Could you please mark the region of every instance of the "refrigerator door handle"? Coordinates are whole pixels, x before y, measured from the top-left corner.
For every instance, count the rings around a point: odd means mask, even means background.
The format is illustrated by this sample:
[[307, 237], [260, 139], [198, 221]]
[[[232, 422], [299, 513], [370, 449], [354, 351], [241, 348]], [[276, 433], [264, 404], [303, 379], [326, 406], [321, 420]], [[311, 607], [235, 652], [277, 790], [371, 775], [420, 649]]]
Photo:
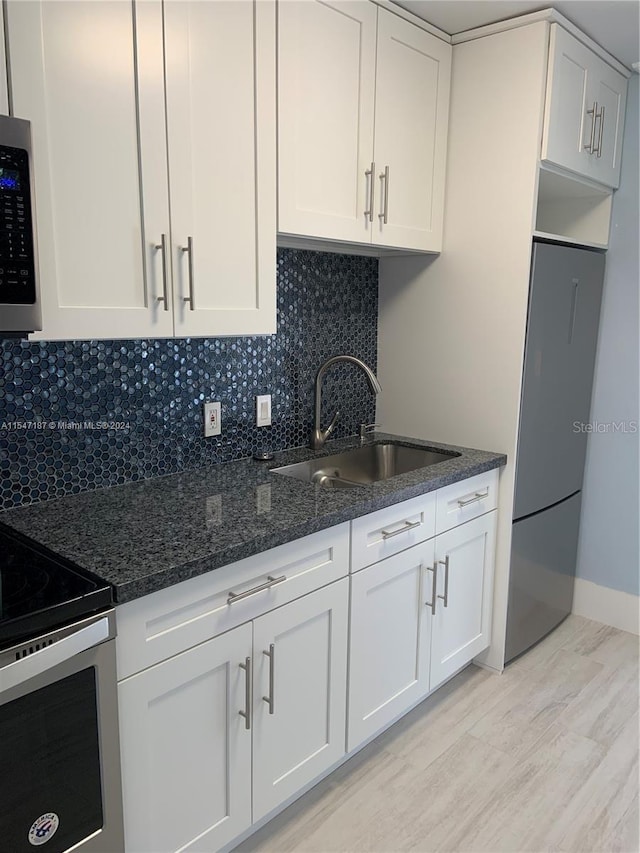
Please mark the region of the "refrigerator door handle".
[[568, 339], [568, 344], [571, 345], [573, 340], [576, 316], [577, 306], [579, 279], [575, 278], [572, 281], [573, 288], [571, 306]]

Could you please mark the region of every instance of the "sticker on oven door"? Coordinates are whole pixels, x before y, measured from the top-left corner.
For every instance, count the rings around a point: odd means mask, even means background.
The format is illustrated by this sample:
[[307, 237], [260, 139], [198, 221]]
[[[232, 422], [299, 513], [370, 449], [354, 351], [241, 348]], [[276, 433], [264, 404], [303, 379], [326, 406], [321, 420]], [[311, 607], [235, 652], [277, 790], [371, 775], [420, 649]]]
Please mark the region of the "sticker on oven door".
[[28, 838], [31, 845], [35, 846], [39, 846], [49, 841], [58, 829], [59, 823], [58, 815], [54, 813], [47, 813], [40, 816], [32, 825], [29, 831]]

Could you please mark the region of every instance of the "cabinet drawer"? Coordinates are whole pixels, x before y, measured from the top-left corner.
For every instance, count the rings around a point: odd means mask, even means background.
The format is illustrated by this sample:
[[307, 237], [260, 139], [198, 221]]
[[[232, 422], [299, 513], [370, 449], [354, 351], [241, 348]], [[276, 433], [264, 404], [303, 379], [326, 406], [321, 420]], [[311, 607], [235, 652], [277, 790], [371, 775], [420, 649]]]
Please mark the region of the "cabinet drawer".
[[351, 571], [354, 572], [435, 536], [436, 497], [434, 493], [429, 493], [353, 520], [352, 525], [351, 554]]
[[[345, 523], [269, 550], [117, 607], [117, 659], [119, 680], [181, 652], [325, 585], [348, 574], [349, 558], [349, 524]], [[270, 578], [277, 582], [270, 585]]]
[[464, 480], [441, 489], [437, 491], [436, 510], [436, 533], [438, 534], [483, 514], [497, 507], [498, 471], [494, 470]]

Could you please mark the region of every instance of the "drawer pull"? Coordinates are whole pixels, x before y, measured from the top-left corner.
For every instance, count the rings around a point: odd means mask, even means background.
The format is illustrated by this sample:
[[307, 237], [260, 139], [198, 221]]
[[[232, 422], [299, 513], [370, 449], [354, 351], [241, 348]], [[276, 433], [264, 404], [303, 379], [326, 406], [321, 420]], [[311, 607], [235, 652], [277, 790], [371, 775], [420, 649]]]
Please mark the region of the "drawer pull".
[[422, 521], [410, 522], [406, 520], [403, 522], [403, 526], [396, 530], [390, 531], [384, 529], [381, 531], [383, 539], [388, 539], [403, 533], [421, 526]]
[[426, 606], [430, 607], [432, 615], [435, 615], [436, 611], [437, 595], [437, 582], [438, 564], [437, 560], [432, 567], [427, 567], [427, 571], [429, 571], [433, 573], [431, 601], [424, 602]]
[[249, 589], [240, 593], [236, 593], [232, 591], [229, 592], [227, 600], [227, 604], [230, 605], [248, 597], [271, 588], [276, 585], [286, 581], [286, 576], [274, 577], [268, 574], [266, 582], [255, 587]]
[[465, 500], [460, 498], [457, 502], [459, 507], [462, 508], [474, 503], [478, 502], [488, 497], [489, 493], [489, 487], [483, 492], [476, 492], [473, 497]]
[[275, 668], [275, 644], [271, 643], [269, 647], [269, 651], [263, 651], [263, 655], [269, 658], [269, 695], [262, 697], [263, 701], [267, 703], [269, 707], [269, 714], [274, 715], [274, 690]]
[[444, 607], [448, 607], [449, 581], [449, 555], [446, 556], [444, 561], [438, 561], [439, 563], [444, 565], [445, 567], [444, 595], [438, 595], [437, 598], [443, 599]]
[[237, 712], [245, 719], [245, 729], [249, 730], [251, 727], [252, 688], [251, 658], [246, 656], [244, 664], [239, 664], [240, 668], [245, 671], [245, 710]]

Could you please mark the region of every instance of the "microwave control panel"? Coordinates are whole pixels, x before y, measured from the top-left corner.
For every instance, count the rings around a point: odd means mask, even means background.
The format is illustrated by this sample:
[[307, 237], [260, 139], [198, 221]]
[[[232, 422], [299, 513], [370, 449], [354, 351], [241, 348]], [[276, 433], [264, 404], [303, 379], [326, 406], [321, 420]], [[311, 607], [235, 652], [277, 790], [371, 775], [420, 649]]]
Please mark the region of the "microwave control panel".
[[36, 298], [34, 244], [30, 189], [29, 160], [27, 150], [0, 144], [0, 304], [33, 304]]

